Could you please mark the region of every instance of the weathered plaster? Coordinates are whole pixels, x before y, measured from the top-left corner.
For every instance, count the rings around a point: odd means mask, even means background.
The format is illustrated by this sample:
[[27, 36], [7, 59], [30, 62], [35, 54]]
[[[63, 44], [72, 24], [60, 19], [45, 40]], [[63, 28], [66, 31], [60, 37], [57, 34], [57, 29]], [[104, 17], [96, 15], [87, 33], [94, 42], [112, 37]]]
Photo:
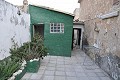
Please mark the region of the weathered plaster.
[[17, 42], [18, 46], [20, 46], [25, 42], [30, 41], [30, 15], [25, 13], [21, 12], [21, 15], [18, 15], [18, 13], [19, 9], [15, 6], [3, 0], [0, 0], [0, 59], [2, 59], [10, 55], [9, 53], [9, 49], [11, 48], [13, 44], [11, 40], [13, 38], [16, 44]]
[[[95, 55], [97, 54], [97, 59], [93, 56], [97, 64], [104, 70], [115, 80], [120, 80], [120, 70], [119, 72], [120, 67], [118, 66], [120, 61], [120, 28], [120, 13], [118, 13], [120, 10], [120, 2], [115, 5], [113, 5], [113, 0], [82, 0], [80, 3], [80, 20], [84, 21], [85, 25], [85, 30], [84, 35], [86, 38], [89, 45], [92, 46], [96, 47], [94, 44], [97, 43], [97, 46], [100, 50], [98, 53], [95, 54], [94, 50], [89, 50], [87, 51], [91, 57], [91, 54]], [[99, 31], [97, 32], [96, 33], [95, 27], [97, 27]], [[99, 15], [102, 15], [102, 20]]]

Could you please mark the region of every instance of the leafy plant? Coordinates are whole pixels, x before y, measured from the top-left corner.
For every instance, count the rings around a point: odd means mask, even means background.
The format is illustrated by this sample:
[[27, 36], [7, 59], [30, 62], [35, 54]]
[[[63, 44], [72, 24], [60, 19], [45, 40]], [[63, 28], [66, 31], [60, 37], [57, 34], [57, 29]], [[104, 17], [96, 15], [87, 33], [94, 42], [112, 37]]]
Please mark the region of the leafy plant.
[[37, 53], [39, 58], [42, 58], [42, 60], [44, 56], [45, 57], [47, 55], [48, 51], [48, 49], [44, 46], [43, 37], [38, 34], [35, 34], [33, 40], [32, 39], [31, 43], [30, 47], [31, 45], [31, 51], [32, 49], [33, 53]]
[[44, 59], [42, 58], [47, 55], [48, 51], [46, 47], [44, 46], [43, 39], [39, 34], [35, 34], [35, 35], [31, 42], [24, 43], [20, 48], [17, 44], [17, 42], [16, 44], [13, 38], [11, 39], [14, 45], [13, 46], [10, 50], [11, 56], [5, 59], [0, 61], [0, 80], [6, 80], [10, 77], [11, 77], [13, 73], [20, 69], [21, 65], [21, 62], [24, 60], [28, 61], [35, 58], [40, 58]]
[[23, 46], [22, 46], [18, 48], [16, 48], [10, 49], [10, 52], [13, 57], [18, 57], [18, 59], [23, 60], [23, 59], [27, 61], [28, 61], [35, 58], [42, 58], [43, 60], [43, 57], [47, 55], [48, 50], [47, 49], [44, 45], [42, 36], [38, 35], [40, 34], [35, 34], [35, 35], [32, 40], [31, 42], [24, 43]]
[[10, 77], [11, 77], [13, 73], [20, 69], [21, 64], [19, 63], [21, 62], [16, 62], [16, 59], [11, 59], [9, 56], [8, 58], [1, 61], [0, 62], [0, 80], [6, 80]]

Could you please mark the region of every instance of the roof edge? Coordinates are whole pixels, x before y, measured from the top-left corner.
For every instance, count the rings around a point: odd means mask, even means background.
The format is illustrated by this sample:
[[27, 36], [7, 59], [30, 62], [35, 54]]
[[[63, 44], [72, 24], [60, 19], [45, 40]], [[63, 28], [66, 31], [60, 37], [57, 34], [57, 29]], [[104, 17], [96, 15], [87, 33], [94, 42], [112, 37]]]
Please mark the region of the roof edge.
[[74, 21], [73, 24], [76, 25], [84, 25], [84, 22], [82, 21], [77, 21], [79, 22]]
[[30, 5], [43, 8], [49, 10], [55, 11], [58, 12], [69, 15], [74, 17], [74, 14], [67, 12], [56, 9], [44, 6], [40, 5], [32, 4], [28, 4]]
[[81, 3], [82, 0], [78, 0], [78, 3]]

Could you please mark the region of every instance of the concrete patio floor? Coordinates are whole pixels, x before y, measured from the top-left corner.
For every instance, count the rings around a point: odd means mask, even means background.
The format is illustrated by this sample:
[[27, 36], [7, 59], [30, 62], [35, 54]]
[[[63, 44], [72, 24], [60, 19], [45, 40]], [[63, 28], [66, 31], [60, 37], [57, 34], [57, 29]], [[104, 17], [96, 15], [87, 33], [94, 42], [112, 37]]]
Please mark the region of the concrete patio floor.
[[20, 80], [111, 80], [107, 74], [92, 62], [91, 60], [83, 51], [79, 50], [76, 50], [72, 51], [72, 56], [70, 57], [53, 56], [48, 56], [44, 58], [41, 62], [41, 64], [38, 72], [36, 73], [26, 73], [22, 79]]

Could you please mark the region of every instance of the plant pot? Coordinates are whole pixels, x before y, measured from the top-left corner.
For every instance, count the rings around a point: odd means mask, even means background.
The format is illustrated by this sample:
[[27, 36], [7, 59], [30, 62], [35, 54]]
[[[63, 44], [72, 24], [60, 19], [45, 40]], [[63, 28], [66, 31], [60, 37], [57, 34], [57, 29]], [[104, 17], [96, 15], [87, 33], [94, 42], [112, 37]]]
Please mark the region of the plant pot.
[[27, 67], [26, 65], [27, 72], [32, 73], [37, 73], [39, 69], [40, 65], [40, 60], [38, 61], [31, 61], [33, 62], [27, 61]]
[[21, 80], [21, 79], [25, 74], [27, 70], [26, 71], [26, 66], [21, 73], [19, 75], [15, 76], [15, 79], [13, 80]]

